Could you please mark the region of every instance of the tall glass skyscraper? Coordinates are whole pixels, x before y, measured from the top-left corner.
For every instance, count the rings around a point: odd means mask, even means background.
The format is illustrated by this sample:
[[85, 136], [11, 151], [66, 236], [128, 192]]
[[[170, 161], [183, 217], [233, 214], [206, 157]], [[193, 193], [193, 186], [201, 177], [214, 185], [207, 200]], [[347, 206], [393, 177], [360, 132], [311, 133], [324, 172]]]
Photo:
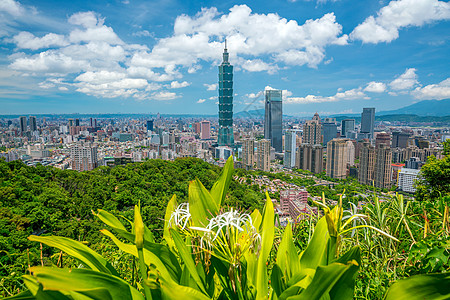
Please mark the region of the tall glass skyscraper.
[[219, 67], [219, 123], [218, 142], [219, 146], [227, 146], [232, 147], [234, 146], [233, 123], [233, 66], [229, 62], [229, 55], [227, 51], [226, 40], [225, 41], [225, 46], [223, 54], [223, 61]]
[[370, 139], [374, 139], [374, 128], [375, 112], [375, 108], [363, 108], [363, 111], [361, 115], [361, 127], [360, 132], [363, 133], [368, 134], [370, 135]]
[[271, 140], [271, 144], [275, 149], [275, 151], [280, 153], [283, 152], [282, 137], [282, 90], [265, 90], [265, 112], [264, 135], [265, 139]]

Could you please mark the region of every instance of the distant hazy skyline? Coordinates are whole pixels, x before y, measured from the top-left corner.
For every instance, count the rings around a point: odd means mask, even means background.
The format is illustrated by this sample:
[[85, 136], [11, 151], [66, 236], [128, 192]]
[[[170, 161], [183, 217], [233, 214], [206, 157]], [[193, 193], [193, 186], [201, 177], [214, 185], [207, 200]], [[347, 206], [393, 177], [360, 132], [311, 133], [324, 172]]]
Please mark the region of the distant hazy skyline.
[[450, 98], [450, 6], [448, 2], [432, 0], [366, 1], [355, 0], [279, 1], [178, 1], [174, 0], [142, 1], [127, 0], [119, 1], [30, 1], [0, 0], [0, 114], [81, 113], [135, 113], [214, 114], [218, 112], [217, 97], [218, 70], [226, 36], [231, 62], [234, 66], [234, 112], [264, 107], [263, 92], [266, 88], [283, 89], [283, 111], [288, 115], [311, 116], [317, 111], [322, 115], [342, 113], [360, 113], [363, 107], [375, 107], [377, 111], [396, 109], [423, 100], [438, 100]]

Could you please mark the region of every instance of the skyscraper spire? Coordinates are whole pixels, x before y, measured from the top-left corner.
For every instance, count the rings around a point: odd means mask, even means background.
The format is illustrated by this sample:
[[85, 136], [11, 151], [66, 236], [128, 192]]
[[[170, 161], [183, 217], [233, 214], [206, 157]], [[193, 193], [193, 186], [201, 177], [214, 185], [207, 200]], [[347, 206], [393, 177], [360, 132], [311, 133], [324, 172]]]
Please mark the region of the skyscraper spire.
[[223, 54], [223, 61], [219, 68], [219, 123], [218, 142], [219, 146], [227, 146], [232, 147], [234, 146], [233, 123], [233, 66], [228, 62], [229, 55], [227, 51], [227, 44], [225, 38], [225, 46]]
[[227, 50], [227, 41], [225, 37], [225, 46], [223, 54], [223, 63], [228, 64], [229, 54]]

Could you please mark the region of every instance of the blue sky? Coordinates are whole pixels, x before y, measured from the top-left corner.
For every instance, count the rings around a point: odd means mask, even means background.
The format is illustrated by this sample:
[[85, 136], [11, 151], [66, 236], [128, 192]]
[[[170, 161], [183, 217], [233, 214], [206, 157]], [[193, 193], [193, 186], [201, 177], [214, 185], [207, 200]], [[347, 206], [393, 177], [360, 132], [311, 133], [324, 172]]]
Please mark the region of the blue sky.
[[117, 1], [32, 1], [0, 0], [0, 114], [77, 113], [186, 113], [217, 114], [217, 75], [226, 36], [234, 71], [235, 112], [263, 107], [263, 90], [272, 88], [283, 89], [285, 114], [310, 117], [316, 111], [323, 115], [342, 113], [359, 113], [363, 107], [375, 107], [377, 111], [396, 109], [423, 100], [440, 100], [450, 98], [450, 3], [443, 1], [429, 0], [367, 1], [354, 0], [280, 1], [178, 1], [174, 0], [146, 1], [127, 0]]

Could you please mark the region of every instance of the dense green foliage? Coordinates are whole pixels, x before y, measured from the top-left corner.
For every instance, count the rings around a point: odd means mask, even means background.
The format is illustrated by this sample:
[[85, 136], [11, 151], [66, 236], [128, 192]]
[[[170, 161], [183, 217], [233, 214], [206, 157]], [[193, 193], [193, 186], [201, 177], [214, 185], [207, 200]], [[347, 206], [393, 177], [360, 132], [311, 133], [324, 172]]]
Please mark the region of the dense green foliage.
[[[79, 172], [40, 166], [30, 168], [19, 161], [7, 163], [0, 158], [0, 276], [1, 280], [0, 285], [9, 290], [22, 289], [19, 278], [29, 265], [40, 263], [40, 245], [31, 242], [26, 238], [32, 234], [49, 234], [68, 237], [80, 241], [86, 241], [96, 249], [108, 250], [99, 232], [101, 226], [97, 219], [92, 215], [92, 211], [101, 208], [131, 219], [134, 205], [141, 201], [144, 222], [153, 230], [157, 239], [161, 238], [165, 207], [174, 193], [180, 201], [187, 198], [189, 182], [197, 177], [207, 188], [211, 188], [220, 171], [219, 167], [213, 166], [199, 159], [186, 158], [173, 161], [153, 160], [113, 168], [101, 167], [89, 172]], [[252, 190], [248, 186], [232, 181], [225, 204], [244, 209], [260, 208], [264, 197], [262, 193]], [[44, 247], [44, 256], [49, 258], [54, 252], [51, 248]], [[7, 295], [7, 291], [1, 290], [0, 295]]]

